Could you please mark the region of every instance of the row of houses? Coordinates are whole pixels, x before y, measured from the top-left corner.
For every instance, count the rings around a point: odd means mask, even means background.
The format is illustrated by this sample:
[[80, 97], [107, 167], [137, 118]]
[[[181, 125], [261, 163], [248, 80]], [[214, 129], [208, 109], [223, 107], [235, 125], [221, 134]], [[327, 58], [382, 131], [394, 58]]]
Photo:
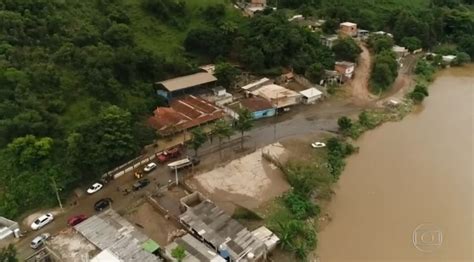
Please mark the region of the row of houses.
[[[78, 261], [104, 262], [139, 261], [143, 262], [178, 261], [173, 252], [178, 246], [185, 252], [179, 261], [186, 262], [244, 262], [265, 261], [267, 257], [276, 247], [280, 240], [274, 233], [264, 226], [250, 231], [204, 196], [197, 191], [180, 199], [179, 204], [182, 211], [176, 222], [180, 224], [184, 230], [182, 234], [170, 240], [165, 246], [161, 246], [147, 235], [145, 231], [130, 222], [111, 208], [93, 216], [73, 227], [73, 240], [63, 239], [63, 241], [74, 241], [73, 245], [90, 246], [88, 254], [82, 254]], [[68, 249], [60, 249], [56, 246], [49, 244], [26, 261], [60, 261], [75, 255], [63, 253], [72, 251]], [[40, 254], [49, 253], [48, 259], [34, 260]], [[68, 245], [72, 243], [62, 243]]]
[[250, 111], [255, 119], [274, 116], [279, 112], [286, 111], [291, 107], [300, 103], [311, 104], [322, 98], [323, 94], [320, 86], [314, 86], [298, 92], [276, 84], [270, 78], [262, 78], [241, 87], [239, 93], [235, 95], [229, 93], [222, 87], [218, 86], [211, 66], [205, 66], [203, 71], [189, 75], [166, 80], [155, 83], [156, 94], [162, 97], [168, 102], [168, 106], [161, 106], [154, 109], [153, 116], [148, 119], [148, 124], [154, 128], [161, 136], [167, 136], [229, 116], [237, 119], [239, 109], [245, 108]]

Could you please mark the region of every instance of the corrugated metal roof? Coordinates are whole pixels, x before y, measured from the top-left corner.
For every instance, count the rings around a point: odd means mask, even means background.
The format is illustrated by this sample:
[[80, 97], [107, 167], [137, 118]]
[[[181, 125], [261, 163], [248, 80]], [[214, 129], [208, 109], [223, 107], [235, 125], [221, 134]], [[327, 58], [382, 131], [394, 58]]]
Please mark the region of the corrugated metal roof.
[[210, 83], [217, 81], [217, 78], [212, 75], [212, 74], [205, 72], [201, 72], [189, 75], [175, 78], [155, 83], [161, 85], [171, 92], [186, 89], [191, 87], [200, 85]]
[[180, 220], [191, 227], [196, 232], [206, 241], [210, 243], [215, 247], [218, 248], [222, 245], [224, 245], [232, 258], [236, 259], [248, 252], [252, 252], [256, 257], [260, 257], [265, 251], [265, 244], [257, 238], [243, 226], [235, 220], [209, 200], [206, 200], [192, 207], [189, 207], [185, 213], [180, 216]]
[[89, 241], [100, 249], [108, 251], [123, 261], [141, 261], [146, 262], [161, 261], [158, 257], [146, 251], [140, 246], [149, 239], [146, 235], [137, 230], [132, 224], [111, 209], [109, 209], [99, 214], [94, 216], [73, 227]]

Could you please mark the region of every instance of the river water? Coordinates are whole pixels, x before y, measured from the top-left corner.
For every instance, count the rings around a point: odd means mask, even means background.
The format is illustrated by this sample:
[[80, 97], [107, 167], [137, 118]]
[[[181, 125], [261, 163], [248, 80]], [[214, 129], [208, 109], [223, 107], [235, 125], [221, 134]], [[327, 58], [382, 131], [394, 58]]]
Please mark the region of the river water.
[[448, 262], [463, 261], [474, 261], [473, 225], [474, 221], [474, 201], [473, 197], [474, 179], [474, 65], [461, 68], [454, 68], [443, 70], [429, 89], [431, 95], [424, 101], [423, 106], [400, 122], [388, 123], [363, 135], [356, 143], [360, 148], [359, 154], [349, 157], [346, 168], [335, 189], [336, 193], [327, 210], [333, 219], [319, 234], [318, 254], [322, 262], [333, 261], [444, 261]]

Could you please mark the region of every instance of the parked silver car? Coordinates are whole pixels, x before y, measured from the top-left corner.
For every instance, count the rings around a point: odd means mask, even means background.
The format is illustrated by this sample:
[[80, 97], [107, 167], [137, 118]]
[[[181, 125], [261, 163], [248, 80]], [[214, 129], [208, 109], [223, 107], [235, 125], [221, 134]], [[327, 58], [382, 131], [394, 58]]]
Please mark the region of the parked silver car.
[[32, 249], [36, 249], [43, 245], [46, 240], [50, 238], [50, 234], [48, 233], [44, 233], [37, 236], [31, 241], [30, 246]]

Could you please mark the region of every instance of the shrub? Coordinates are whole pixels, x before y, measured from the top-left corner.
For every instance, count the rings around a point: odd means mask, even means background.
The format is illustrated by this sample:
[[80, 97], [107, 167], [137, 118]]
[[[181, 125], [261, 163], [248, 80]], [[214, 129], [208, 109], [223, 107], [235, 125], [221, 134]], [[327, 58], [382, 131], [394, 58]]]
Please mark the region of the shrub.
[[320, 210], [319, 206], [318, 206], [311, 202], [308, 198], [301, 195], [293, 191], [286, 195], [284, 199], [284, 203], [295, 217], [295, 218], [303, 220], [314, 216], [319, 214]]

